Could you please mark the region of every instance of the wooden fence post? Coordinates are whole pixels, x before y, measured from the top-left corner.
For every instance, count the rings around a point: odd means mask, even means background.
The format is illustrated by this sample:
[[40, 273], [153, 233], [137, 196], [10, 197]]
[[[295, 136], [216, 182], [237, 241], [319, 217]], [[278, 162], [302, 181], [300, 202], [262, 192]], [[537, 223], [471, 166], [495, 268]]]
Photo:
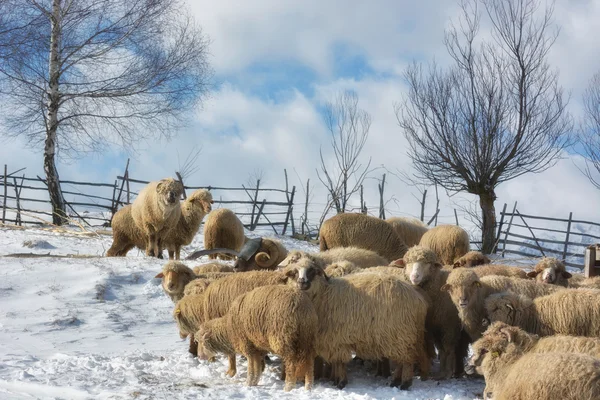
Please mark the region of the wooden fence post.
[[260, 181], [260, 179], [257, 179], [257, 183], [255, 191], [255, 195], [253, 199], [251, 198], [253, 202], [251, 217], [251, 221], [254, 221], [255, 213], [257, 206], [257, 199], [259, 191]]
[[[293, 187], [289, 201], [288, 206], [288, 210], [286, 216], [282, 233], [282, 235], [285, 235], [287, 228], [288, 222], [291, 216], [292, 211], [293, 207], [293, 202], [295, 194], [295, 186], [293, 186]], [[293, 225], [293, 218], [292, 220], [292, 227]]]
[[562, 259], [563, 261], [566, 260], [567, 255], [568, 245], [570, 235], [570, 231], [572, 222], [572, 212], [570, 212], [568, 222], [566, 236], [565, 243], [563, 251]]
[[421, 204], [421, 212], [420, 219], [423, 223], [424, 221], [425, 203], [426, 201], [427, 189], [425, 189], [423, 193], [423, 196]]
[[509, 223], [507, 229], [506, 234], [505, 232], [504, 242], [503, 246], [502, 257], [504, 257], [506, 248], [506, 244], [509, 232], [512, 225], [513, 220], [515, 213], [517, 205], [517, 204], [516, 200], [515, 202]]
[[385, 219], [384, 197], [384, 191], [386, 175], [384, 172], [381, 183], [379, 184], [378, 185], [380, 197], [379, 218], [384, 219]]
[[181, 172], [176, 172], [176, 175], [182, 186], [183, 190], [183, 198], [184, 200], [188, 197], [186, 195], [185, 188], [182, 177], [180, 173]]
[[259, 219], [263, 212], [264, 207], [266, 202], [266, 199], [263, 199], [263, 200], [260, 207], [259, 206], [258, 211], [256, 215], [256, 219], [254, 221], [251, 225], [251, 231], [253, 231], [256, 229]]
[[127, 204], [131, 204], [130, 195], [130, 189], [129, 174], [127, 170], [126, 172], [126, 176], [125, 174], [124, 178], [126, 182], [127, 198]]
[[303, 236], [305, 233], [305, 226], [306, 228], [306, 234], [310, 234], [308, 224], [308, 214], [309, 194], [309, 185], [310, 179], [307, 179], [306, 190], [306, 197], [304, 211], [304, 220], [301, 229]]
[[584, 267], [584, 276], [587, 278], [599, 275], [600, 271], [597, 266], [597, 258], [596, 254], [597, 254], [598, 245], [591, 245], [586, 248], [585, 252]]
[[120, 201], [121, 195], [123, 191], [125, 184], [125, 178], [128, 174], [128, 170], [130, 159], [129, 161], [129, 157], [126, 164], [125, 174], [124, 172], [123, 178], [116, 201], [114, 202], [113, 215], [115, 214], [118, 209]]
[[501, 232], [503, 224], [507, 206], [507, 202], [506, 204], [505, 202], [501, 213], [501, 218], [498, 227], [498, 231], [496, 237], [495, 244], [493, 250], [494, 255], [497, 251], [497, 248], [499, 243]]
[[15, 219], [15, 225], [23, 226], [22, 225], [20, 198], [20, 192], [16, 177], [13, 177], [14, 189], [15, 190], [16, 208], [17, 211]]
[[456, 225], [459, 226], [459, 222], [456, 209], [454, 209], [454, 213], [455, 217]]
[[7, 199], [7, 166], [5, 163], [4, 168], [4, 182], [3, 180], [4, 186], [4, 191], [3, 204], [2, 221], [3, 225], [5, 223], [6, 211], [7, 203], [6, 205]]

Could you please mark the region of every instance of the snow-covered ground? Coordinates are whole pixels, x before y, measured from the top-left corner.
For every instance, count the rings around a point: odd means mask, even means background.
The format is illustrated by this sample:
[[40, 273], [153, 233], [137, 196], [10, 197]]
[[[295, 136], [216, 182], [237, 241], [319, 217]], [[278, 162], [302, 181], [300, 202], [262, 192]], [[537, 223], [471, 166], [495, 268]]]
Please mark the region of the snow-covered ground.
[[[329, 382], [319, 381], [311, 392], [305, 392], [300, 383], [293, 392], [283, 393], [283, 382], [278, 379], [279, 364], [277, 360], [267, 367], [258, 387], [245, 388], [246, 363], [239, 358], [238, 375], [233, 378], [226, 377], [226, 359], [220, 358], [215, 364], [197, 360], [187, 353], [187, 342], [180, 339], [172, 315], [173, 304], [163, 293], [159, 280], [153, 278], [161, 269], [163, 261], [145, 257], [135, 249], [125, 258], [105, 258], [101, 256], [110, 245], [112, 237], [104, 235], [85, 236], [75, 233], [61, 233], [36, 229], [21, 230], [0, 228], [0, 256], [12, 253], [73, 254], [96, 256], [92, 258], [18, 258], [0, 257], [0, 399], [142, 399], [267, 398], [422, 399], [474, 399], [483, 392], [484, 382], [479, 379], [464, 379], [439, 382], [415, 380], [409, 392], [388, 387], [389, 380], [374, 376], [374, 370], [358, 365], [351, 365], [348, 386], [342, 390], [335, 389]], [[288, 248], [316, 250], [313, 245], [285, 237], [283, 241]], [[188, 250], [202, 248], [202, 237], [200, 233]]]

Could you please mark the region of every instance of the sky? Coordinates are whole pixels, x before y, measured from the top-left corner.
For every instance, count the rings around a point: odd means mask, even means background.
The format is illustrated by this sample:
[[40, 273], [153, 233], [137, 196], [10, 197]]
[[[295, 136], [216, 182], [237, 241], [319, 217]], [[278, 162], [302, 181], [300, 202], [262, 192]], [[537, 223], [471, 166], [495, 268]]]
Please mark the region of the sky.
[[[304, 187], [308, 178], [312, 186], [311, 218], [318, 218], [325, 201], [325, 194], [315, 172], [319, 162], [319, 148], [323, 149], [327, 162], [331, 162], [330, 138], [322, 116], [323, 104], [342, 90], [352, 89], [359, 95], [360, 106], [372, 116], [370, 135], [363, 152], [363, 164], [370, 158], [374, 170], [365, 182], [365, 198], [371, 214], [376, 215], [379, 202], [378, 179], [387, 171], [385, 196], [387, 215], [419, 215], [419, 189], [405, 184], [395, 175], [399, 171], [411, 174], [412, 168], [407, 152], [407, 143], [397, 123], [393, 106], [407, 93], [403, 73], [408, 63], [437, 61], [443, 65], [449, 60], [443, 44], [444, 29], [458, 16], [458, 5], [452, 0], [376, 0], [369, 2], [354, 0], [306, 0], [301, 2], [266, 0], [248, 2], [189, 0], [189, 8], [210, 39], [210, 61], [215, 73], [212, 92], [195, 114], [192, 124], [179, 132], [172, 140], [140, 143], [135, 154], [126, 154], [118, 149], [59, 164], [62, 179], [80, 179], [111, 182], [123, 171], [127, 158], [131, 158], [131, 177], [152, 180], [173, 175], [191, 151], [200, 149], [197, 170], [189, 179], [196, 185], [241, 186], [257, 171], [262, 171], [264, 185], [282, 188], [285, 168], [290, 176], [290, 185]], [[513, 204], [517, 200], [520, 212], [564, 218], [572, 211], [577, 218], [600, 221], [600, 192], [592, 187], [578, 169], [583, 163], [579, 156], [565, 152], [557, 165], [543, 173], [526, 175], [498, 186], [496, 207], [499, 211], [504, 203]], [[600, 44], [597, 40], [600, 33], [600, 1], [556, 0], [555, 20], [561, 32], [549, 56], [550, 63], [560, 71], [560, 83], [570, 95], [570, 109], [577, 117], [581, 111], [581, 94], [600, 63]], [[3, 139], [0, 162], [8, 164], [10, 170], [26, 167], [29, 175], [43, 174], [41, 150], [29, 148], [20, 141]], [[440, 189], [440, 222], [453, 223], [455, 207], [462, 222], [466, 220], [460, 206], [477, 203], [474, 195], [449, 195]], [[431, 216], [435, 209], [434, 199], [429, 197], [425, 216]], [[298, 188], [300, 199], [295, 208], [302, 208], [304, 193]]]

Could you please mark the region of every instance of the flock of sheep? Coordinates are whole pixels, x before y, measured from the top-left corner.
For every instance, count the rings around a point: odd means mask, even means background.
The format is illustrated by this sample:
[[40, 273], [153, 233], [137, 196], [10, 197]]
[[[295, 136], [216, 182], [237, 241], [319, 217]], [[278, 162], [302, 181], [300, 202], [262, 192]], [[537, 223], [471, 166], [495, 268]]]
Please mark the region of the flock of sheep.
[[[293, 389], [300, 378], [309, 390], [315, 379], [329, 379], [340, 389], [348, 383], [346, 364], [354, 357], [375, 362], [378, 375], [391, 376], [391, 385], [408, 390], [415, 373], [428, 380], [434, 357], [439, 357], [440, 370], [433, 375], [434, 379], [447, 379], [468, 374], [481, 374], [485, 379], [484, 399], [600, 399], [600, 279], [570, 275], [561, 261], [544, 257], [529, 274], [519, 267], [491, 263], [483, 253], [469, 250], [469, 235], [459, 226], [443, 225], [430, 229], [418, 220], [407, 218], [380, 219], [360, 214], [339, 214], [325, 221], [319, 233], [320, 252], [289, 251], [276, 239], [249, 240], [238, 217], [228, 209], [211, 210], [212, 197], [207, 190], [199, 190], [180, 203], [181, 185], [171, 178], [148, 184], [131, 206], [125, 206], [113, 218], [113, 243], [107, 256], [123, 256], [134, 247], [147, 250], [145, 254], [162, 258], [162, 249], [167, 248], [170, 260], [156, 277], [161, 278], [164, 291], [175, 304], [173, 315], [182, 338], [190, 336], [189, 351], [200, 358], [213, 359], [218, 354], [228, 355], [230, 376], [236, 375], [236, 354], [248, 359], [247, 385], [257, 385], [270, 352], [282, 359], [281, 375], [287, 391]], [[205, 253], [212, 259], [235, 260], [233, 265], [215, 261], [191, 268], [179, 261], [180, 246], [190, 244], [206, 214], [204, 233]], [[470, 344], [474, 353], [465, 366]]]

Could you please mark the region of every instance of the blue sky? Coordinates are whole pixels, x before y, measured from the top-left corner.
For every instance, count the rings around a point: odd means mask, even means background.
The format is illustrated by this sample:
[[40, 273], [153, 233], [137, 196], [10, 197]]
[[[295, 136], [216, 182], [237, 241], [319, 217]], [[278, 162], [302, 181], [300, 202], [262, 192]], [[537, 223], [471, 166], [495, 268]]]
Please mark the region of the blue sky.
[[[308, 0], [301, 2], [258, 0], [250, 2], [191, 0], [188, 5], [210, 39], [211, 62], [215, 71], [215, 89], [197, 113], [191, 126], [181, 131], [173, 140], [141, 143], [133, 156], [115, 150], [58, 166], [63, 178], [111, 181], [123, 170], [127, 157], [132, 157], [131, 176], [154, 180], [172, 174], [178, 167], [178, 155], [182, 161], [194, 146], [202, 149], [198, 171], [191, 179], [198, 184], [239, 185], [247, 181], [249, 172], [262, 168], [267, 183], [274, 186], [282, 185], [283, 169], [287, 168], [296, 185], [310, 178], [315, 190], [315, 208], [325, 200], [315, 173], [320, 145], [328, 155], [329, 138], [320, 113], [324, 102], [342, 89], [353, 89], [359, 94], [361, 106], [371, 114], [373, 121], [370, 137], [364, 151], [364, 161], [371, 157], [375, 166], [384, 165], [391, 171], [412, 169], [406, 154], [406, 143], [395, 119], [393, 103], [401, 100], [406, 89], [401, 74], [411, 60], [447, 62], [442, 40], [445, 25], [459, 14], [456, 5], [452, 0], [380, 0], [369, 2], [354, 0]], [[519, 200], [521, 211], [552, 216], [575, 210], [579, 217], [600, 221], [599, 193], [590, 187], [574, 165], [582, 160], [568, 155], [557, 166], [540, 175], [527, 175], [500, 186], [497, 207]], [[557, 0], [555, 18], [563, 30], [550, 55], [550, 62], [560, 70], [561, 85], [571, 92], [572, 111], [577, 115], [582, 91], [600, 63], [600, 45], [597, 40], [600, 33], [600, 1]], [[27, 149], [20, 141], [10, 141], [0, 149], [0, 160], [8, 163], [12, 170], [27, 165], [29, 174], [42, 174], [40, 149]], [[413, 196], [417, 191], [388, 174], [389, 210], [395, 215], [418, 214], [419, 205]], [[455, 204], [476, 200], [471, 196], [456, 196], [449, 198], [442, 192], [442, 222], [453, 222]], [[378, 205], [377, 180], [384, 171], [378, 169], [366, 183], [367, 206]]]

